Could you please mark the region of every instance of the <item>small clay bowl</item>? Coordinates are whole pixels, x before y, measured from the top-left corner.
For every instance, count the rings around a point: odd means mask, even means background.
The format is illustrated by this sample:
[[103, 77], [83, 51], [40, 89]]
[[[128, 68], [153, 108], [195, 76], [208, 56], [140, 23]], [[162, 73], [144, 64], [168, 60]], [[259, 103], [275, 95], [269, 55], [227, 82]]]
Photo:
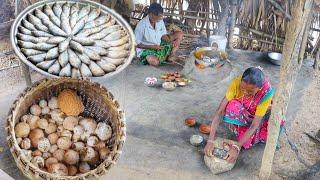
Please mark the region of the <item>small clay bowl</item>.
[[175, 76], [169, 76], [168, 79], [172, 81], [175, 80]]
[[200, 135], [192, 135], [190, 138], [190, 143], [195, 146], [199, 146], [203, 141], [203, 137]]
[[180, 85], [182, 87], [187, 85], [188, 84], [184, 81], [181, 81], [177, 83], [179, 87]]
[[163, 88], [168, 91], [172, 91], [176, 89], [177, 84], [174, 82], [164, 82], [162, 85]]
[[205, 124], [201, 124], [199, 128], [199, 131], [204, 134], [210, 134], [211, 127], [210, 126]]
[[178, 82], [183, 81], [183, 79], [181, 78], [175, 78], [175, 81]]
[[185, 124], [190, 127], [194, 126], [196, 124], [196, 120], [194, 118], [188, 117], [190, 118], [185, 119]]

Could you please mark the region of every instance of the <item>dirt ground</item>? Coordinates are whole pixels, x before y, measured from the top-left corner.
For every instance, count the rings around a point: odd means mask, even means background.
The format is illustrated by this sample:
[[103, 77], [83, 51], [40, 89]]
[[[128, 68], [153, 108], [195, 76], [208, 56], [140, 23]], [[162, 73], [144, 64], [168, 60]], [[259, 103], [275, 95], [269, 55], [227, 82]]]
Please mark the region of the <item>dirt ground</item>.
[[[254, 179], [259, 172], [264, 146], [260, 144], [241, 153], [233, 170], [219, 175], [212, 175], [203, 162], [203, 156], [201, 152], [201, 147], [194, 147], [189, 144], [189, 139], [192, 134], [200, 134], [196, 128], [189, 128], [184, 125], [184, 118], [194, 116], [202, 123], [210, 123], [210, 117], [218, 105], [232, 77], [239, 75], [245, 68], [258, 65], [263, 67], [266, 74], [275, 88], [278, 83], [279, 67], [271, 64], [265, 60], [265, 54], [254, 52], [236, 50], [229, 52], [233, 71], [225, 71], [225, 77], [221, 76], [221, 81], [212, 80], [213, 83], [205, 83], [194, 80], [190, 86], [178, 89], [172, 92], [168, 92], [158, 88], [148, 88], [143, 83], [146, 76], [157, 76], [166, 71], [179, 71], [182, 67], [172, 66], [163, 66], [159, 68], [144, 66], [134, 62], [123, 72], [111, 78], [97, 80], [114, 94], [119, 101], [126, 113], [127, 127], [127, 138], [121, 158], [117, 163], [102, 179], [122, 179], [127, 180], [146, 179], [191, 179]], [[280, 141], [281, 149], [276, 152], [273, 170], [272, 179], [319, 179], [320, 155], [319, 146], [309, 139], [303, 132], [315, 133], [320, 127], [318, 118], [319, 114], [320, 101], [316, 101], [320, 98], [320, 82], [319, 77], [310, 66], [304, 65], [301, 70], [290, 102], [287, 116], [288, 122], [286, 129], [286, 134], [282, 136]], [[0, 127], [5, 128], [7, 113], [12, 103], [18, 95], [25, 87], [25, 83], [19, 68], [11, 68], [0, 71]], [[0, 134], [0, 146], [4, 148], [0, 155], [0, 168], [15, 179], [25, 179], [16, 166], [6, 143], [6, 135], [3, 128]], [[232, 136], [223, 125], [218, 128], [218, 136], [231, 138]], [[33, 82], [45, 77], [32, 71]]]

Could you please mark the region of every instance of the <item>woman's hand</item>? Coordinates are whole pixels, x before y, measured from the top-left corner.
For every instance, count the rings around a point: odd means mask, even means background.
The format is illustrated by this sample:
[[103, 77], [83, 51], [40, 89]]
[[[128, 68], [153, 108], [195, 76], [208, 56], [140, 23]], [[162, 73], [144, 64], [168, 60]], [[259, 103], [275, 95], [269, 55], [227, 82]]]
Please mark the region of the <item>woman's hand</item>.
[[164, 48], [159, 45], [152, 45], [152, 49], [156, 50], [160, 50]]
[[237, 157], [239, 153], [239, 151], [235, 148], [237, 147], [230, 146], [230, 150], [228, 152], [227, 159], [226, 160], [231, 163], [234, 163], [237, 158]]
[[204, 149], [205, 154], [210, 157], [214, 156], [213, 155], [214, 145], [213, 143], [208, 141]]

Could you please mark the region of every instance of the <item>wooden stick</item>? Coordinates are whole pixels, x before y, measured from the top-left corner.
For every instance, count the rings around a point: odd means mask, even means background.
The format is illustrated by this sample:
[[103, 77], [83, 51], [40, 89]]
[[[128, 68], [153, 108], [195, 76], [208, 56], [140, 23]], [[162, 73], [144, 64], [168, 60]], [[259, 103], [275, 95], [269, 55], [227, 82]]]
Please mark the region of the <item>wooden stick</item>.
[[276, 2], [273, 0], [268, 0], [271, 4], [282, 12], [285, 16], [287, 18], [290, 20], [292, 19], [291, 15], [288, 14], [281, 6], [282, 5], [280, 5]]
[[268, 123], [268, 134], [267, 141], [264, 152], [263, 156], [259, 175], [259, 179], [269, 180], [271, 175], [272, 170], [272, 166], [280, 129], [280, 122], [286, 114], [288, 105], [297, 75], [301, 67], [302, 63], [298, 63], [299, 54], [303, 37], [304, 31], [307, 27], [307, 19], [311, 11], [313, 0], [301, 0], [299, 1], [293, 1], [293, 7], [292, 12], [293, 16], [292, 20], [288, 23], [287, 30], [284, 47], [283, 46], [282, 62], [280, 68], [280, 76], [278, 85], [276, 93], [273, 102], [271, 115]]
[[229, 30], [228, 41], [228, 47], [229, 49], [233, 49], [232, 43], [233, 41], [234, 31], [236, 16], [237, 6], [236, 4], [232, 4], [231, 11], [231, 25]]
[[[268, 41], [264, 40], [258, 39], [255, 38], [242, 35], [234, 34], [234, 36], [238, 36], [238, 37], [251, 40], [255, 40], [259, 42], [265, 43], [273, 45], [277, 45], [273, 42]], [[282, 44], [278, 44], [280, 46], [284, 46]]]

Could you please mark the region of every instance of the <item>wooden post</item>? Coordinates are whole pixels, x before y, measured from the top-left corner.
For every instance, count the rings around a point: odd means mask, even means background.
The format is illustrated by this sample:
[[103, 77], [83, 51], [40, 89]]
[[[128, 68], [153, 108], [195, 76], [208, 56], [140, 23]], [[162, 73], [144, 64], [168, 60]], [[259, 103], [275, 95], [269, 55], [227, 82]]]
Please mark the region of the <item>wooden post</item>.
[[232, 1], [231, 12], [231, 23], [228, 36], [228, 47], [229, 49], [233, 49], [232, 42], [233, 42], [234, 30], [236, 17], [237, 7], [237, 1]]
[[261, 167], [259, 175], [259, 179], [269, 180], [271, 175], [272, 170], [272, 166], [274, 155], [276, 148], [280, 127], [280, 122], [282, 118], [286, 115], [288, 105], [295, 80], [302, 63], [299, 63], [299, 56], [300, 52], [304, 46], [302, 44], [304, 33], [308, 29], [307, 24], [307, 20], [311, 11], [313, 0], [301, 0], [299, 1], [293, 1], [292, 20], [288, 23], [284, 46], [283, 48], [282, 63], [280, 69], [280, 79], [274, 99], [273, 103], [273, 107], [268, 127], [268, 138], [264, 152], [262, 160]]
[[226, 36], [226, 22], [228, 17], [229, 11], [229, 1], [221, 0], [219, 2], [219, 3], [221, 7], [222, 10], [218, 25], [218, 27], [216, 35]]

